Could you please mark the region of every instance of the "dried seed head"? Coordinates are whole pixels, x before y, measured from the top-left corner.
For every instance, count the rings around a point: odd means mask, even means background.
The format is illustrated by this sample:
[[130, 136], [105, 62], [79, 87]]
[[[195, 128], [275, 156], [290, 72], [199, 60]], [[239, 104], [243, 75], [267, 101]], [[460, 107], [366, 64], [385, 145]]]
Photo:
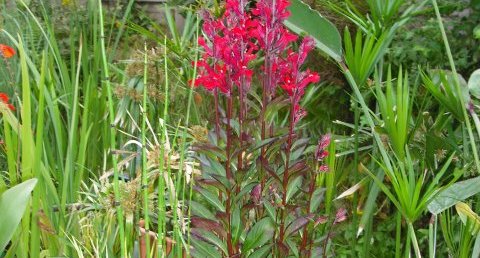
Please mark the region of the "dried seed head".
[[190, 130], [192, 135], [196, 141], [201, 142], [207, 142], [208, 140], [208, 129], [202, 126], [198, 125], [195, 125], [190, 128]]

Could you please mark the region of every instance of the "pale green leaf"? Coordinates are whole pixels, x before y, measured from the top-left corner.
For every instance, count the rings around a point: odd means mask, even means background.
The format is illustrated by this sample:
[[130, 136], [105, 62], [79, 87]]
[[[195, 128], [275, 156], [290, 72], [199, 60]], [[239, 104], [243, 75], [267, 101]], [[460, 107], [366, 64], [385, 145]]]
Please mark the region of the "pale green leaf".
[[3, 193], [0, 198], [0, 253], [2, 252], [10, 240], [13, 235], [23, 216], [29, 200], [30, 199], [30, 195], [37, 182], [37, 179], [31, 179], [26, 181], [11, 188]]
[[341, 61], [342, 57], [342, 44], [340, 34], [336, 27], [328, 20], [319, 13], [300, 0], [292, 0], [289, 9], [291, 15], [285, 23], [286, 26], [294, 32], [298, 34], [306, 33], [312, 37], [315, 41], [316, 47], [337, 61]]

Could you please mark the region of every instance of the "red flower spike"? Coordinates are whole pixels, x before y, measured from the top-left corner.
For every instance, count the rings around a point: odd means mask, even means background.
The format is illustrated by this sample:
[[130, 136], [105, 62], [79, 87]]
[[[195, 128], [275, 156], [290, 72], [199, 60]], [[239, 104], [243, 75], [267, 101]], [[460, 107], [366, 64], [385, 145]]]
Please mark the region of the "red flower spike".
[[[319, 140], [315, 154], [315, 158], [319, 161], [321, 161], [325, 159], [328, 155], [329, 153], [326, 149], [329, 145], [331, 141], [331, 137], [330, 134], [326, 134]], [[325, 172], [328, 170], [328, 166], [325, 171], [322, 171], [322, 168], [320, 168], [320, 171]]]
[[323, 135], [319, 142], [319, 148], [321, 148], [323, 150], [327, 148], [330, 144], [331, 140], [331, 136], [330, 134], [326, 134], [324, 135]]
[[250, 64], [256, 57], [255, 53], [259, 50], [265, 54], [265, 64], [262, 69], [268, 78], [263, 78], [266, 83], [265, 88], [269, 97], [275, 96], [275, 89], [278, 85], [288, 94], [295, 109], [294, 124], [306, 115], [305, 111], [299, 107], [299, 103], [304, 94], [306, 88], [309, 84], [318, 82], [320, 78], [317, 73], [300, 70], [309, 53], [315, 46], [315, 41], [309, 37], [304, 38], [297, 52], [291, 51], [289, 47], [291, 43], [297, 40], [297, 36], [289, 32], [283, 24], [290, 14], [287, 9], [290, 3], [288, 0], [258, 0], [254, 8], [247, 10], [248, 3], [244, 0], [227, 0], [226, 9], [222, 17], [216, 18], [206, 11], [201, 12], [204, 20], [203, 27], [204, 38], [199, 38], [198, 43], [205, 51], [198, 63], [199, 73], [194, 86], [201, 86], [210, 91], [218, 89], [226, 95], [230, 95], [233, 87], [237, 86], [246, 92], [250, 86], [253, 75], [253, 71], [249, 68]]
[[257, 50], [253, 40], [251, 31], [256, 27], [257, 23], [252, 21], [246, 10], [247, 3], [241, 0], [228, 0], [225, 13], [219, 19], [215, 19], [207, 12], [203, 13], [204, 22], [203, 27], [205, 38], [199, 38], [199, 44], [205, 51], [203, 56], [198, 65], [199, 69], [199, 74], [196, 85], [201, 86], [211, 91], [217, 89], [229, 96], [233, 86], [249, 88], [253, 72], [249, 67], [249, 63], [257, 57], [252, 53]]
[[14, 49], [12, 47], [2, 44], [0, 44], [0, 55], [1, 55], [5, 58], [9, 58], [13, 57], [16, 53]]

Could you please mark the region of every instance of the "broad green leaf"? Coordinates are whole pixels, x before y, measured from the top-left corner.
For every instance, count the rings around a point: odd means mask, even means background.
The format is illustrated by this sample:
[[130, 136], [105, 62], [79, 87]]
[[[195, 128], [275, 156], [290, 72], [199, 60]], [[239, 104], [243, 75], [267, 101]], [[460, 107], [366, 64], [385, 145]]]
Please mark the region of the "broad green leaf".
[[254, 182], [242, 187], [242, 189], [239, 193], [235, 195], [235, 201], [241, 200], [247, 193], [250, 193], [254, 186], [255, 186], [259, 183]]
[[325, 193], [326, 189], [324, 188], [317, 188], [313, 193], [311, 200], [309, 213], [310, 212], [312, 213], [317, 210], [324, 198]]
[[294, 243], [291, 238], [288, 238], [286, 241], [286, 243], [289, 249], [290, 249], [289, 252], [291, 252], [293, 255], [293, 257], [300, 257], [299, 254], [299, 252], [297, 244]]
[[253, 249], [263, 245], [273, 238], [274, 230], [272, 221], [269, 217], [265, 217], [257, 222], [249, 231], [246, 237], [242, 248], [242, 252], [245, 253]]
[[253, 252], [253, 253], [248, 256], [248, 258], [261, 258], [268, 257], [268, 254], [271, 253], [271, 249], [272, 245], [266, 245], [262, 247], [261, 247]]
[[428, 205], [428, 209], [431, 213], [436, 215], [458, 203], [480, 192], [480, 177], [474, 178], [455, 183], [439, 193]]
[[212, 245], [202, 241], [194, 239], [191, 239], [192, 244], [194, 248], [193, 247], [192, 253], [192, 257], [201, 258], [222, 258], [221, 251], [218, 250]]
[[212, 232], [207, 230], [199, 229], [193, 228], [195, 229], [191, 229], [192, 233], [198, 236], [201, 236], [201, 240], [205, 240], [204, 241], [212, 244], [219, 248], [223, 251], [223, 253], [227, 254], [227, 247], [225, 243], [216, 235]]
[[37, 179], [31, 179], [26, 181], [11, 188], [3, 193], [0, 198], [0, 253], [2, 252], [10, 240], [13, 235], [23, 216], [27, 205], [30, 198], [30, 195], [37, 182]]
[[296, 219], [290, 223], [290, 224], [285, 231], [285, 236], [288, 237], [288, 236], [297, 232], [309, 223], [313, 219], [314, 215], [315, 214], [308, 214], [310, 215], [303, 216]]
[[470, 94], [474, 96], [475, 98], [480, 99], [480, 69], [478, 69], [472, 73], [469, 79], [468, 83], [468, 87]]
[[342, 61], [342, 44], [340, 34], [337, 28], [328, 20], [319, 13], [300, 0], [292, 0], [289, 9], [291, 15], [285, 23], [286, 26], [294, 32], [298, 34], [306, 33], [314, 39], [316, 43], [316, 47], [337, 61]]
[[233, 241], [235, 243], [237, 243], [239, 239], [242, 232], [242, 226], [241, 213], [240, 209], [236, 206], [234, 206], [233, 209], [232, 216], [231, 229]]
[[287, 189], [286, 197], [287, 203], [293, 195], [301, 188], [302, 181], [303, 181], [301, 176], [297, 176], [296, 178], [290, 181], [289, 182]]
[[190, 209], [193, 215], [209, 219], [214, 220], [215, 218], [214, 214], [203, 205], [199, 203], [194, 201], [190, 201]]
[[214, 206], [220, 211], [225, 211], [225, 208], [216, 195], [209, 191], [203, 188], [199, 187], [195, 187], [195, 190], [199, 192], [208, 202]]
[[276, 212], [274, 207], [273, 206], [270, 202], [267, 201], [263, 203], [264, 205], [265, 210], [266, 210], [268, 215], [270, 216], [272, 220], [275, 220], [276, 218]]

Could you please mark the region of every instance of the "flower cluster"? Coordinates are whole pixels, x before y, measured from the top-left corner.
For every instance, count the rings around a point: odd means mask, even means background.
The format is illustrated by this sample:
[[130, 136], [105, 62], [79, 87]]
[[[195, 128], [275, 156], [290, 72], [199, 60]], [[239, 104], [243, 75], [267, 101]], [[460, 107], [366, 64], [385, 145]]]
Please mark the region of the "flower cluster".
[[291, 102], [294, 107], [294, 124], [296, 124], [300, 119], [306, 115], [306, 112], [300, 107], [299, 103], [305, 92], [305, 89], [309, 84], [318, 82], [320, 78], [318, 74], [307, 69], [306, 71], [301, 71], [300, 68], [305, 61], [308, 54], [314, 47], [314, 40], [309, 37], [305, 37], [300, 46], [298, 52], [294, 52], [289, 49], [286, 59], [283, 59], [278, 68], [279, 77], [281, 81], [281, 88], [289, 95]]
[[15, 51], [12, 47], [2, 44], [0, 44], [0, 55], [4, 58], [10, 58], [14, 56], [16, 52]]
[[289, 4], [289, 0], [259, 0], [252, 12], [257, 18], [256, 28], [253, 32], [253, 37], [255, 37], [260, 47], [265, 54], [265, 63], [263, 67], [265, 77], [264, 80], [264, 87], [269, 97], [272, 98], [275, 93], [275, 87], [282, 81], [282, 71], [278, 69], [281, 65], [281, 63], [285, 64], [281, 57], [283, 53], [287, 50], [291, 43], [297, 41], [297, 36], [288, 31], [283, 24], [290, 14], [287, 8]]
[[5, 93], [1, 93], [0, 91], [0, 104], [3, 104], [7, 106], [10, 110], [14, 111], [15, 109], [15, 108], [11, 103], [10, 105], [9, 98]]
[[309, 37], [305, 37], [296, 53], [288, 47], [297, 40], [297, 36], [289, 32], [283, 24], [290, 14], [287, 8], [289, 4], [289, 0], [259, 0], [251, 11], [247, 12], [245, 2], [241, 0], [228, 0], [225, 13], [220, 19], [215, 19], [208, 11], [203, 14], [204, 21], [203, 30], [206, 38], [200, 38], [199, 43], [205, 51], [202, 59], [198, 61], [199, 75], [195, 82], [196, 86], [202, 86], [210, 91], [217, 89], [229, 96], [233, 86], [239, 86], [243, 91], [249, 88], [253, 72], [249, 67], [250, 62], [256, 58], [256, 51], [265, 53], [265, 62], [263, 66], [264, 88], [268, 97], [272, 99], [277, 86], [281, 87], [288, 95], [294, 108], [294, 125], [307, 113], [298, 105], [308, 85], [319, 81], [319, 75], [308, 70], [304, 71], [300, 70], [308, 54], [315, 46], [314, 40]]
[[197, 64], [200, 69], [198, 78], [196, 80], [196, 86], [202, 85], [208, 90], [218, 89], [223, 93], [229, 96], [234, 86], [240, 87], [245, 91], [249, 88], [253, 72], [249, 67], [249, 63], [255, 58], [256, 47], [251, 37], [251, 32], [254, 28], [254, 23], [249, 15], [246, 11], [246, 5], [245, 1], [227, 0], [226, 11], [220, 19], [215, 19], [210, 13], [204, 12], [203, 15], [204, 21], [203, 28], [206, 38], [199, 38], [199, 44], [204, 48], [205, 52], [202, 58]]
[[297, 39], [297, 36], [288, 31], [282, 23], [289, 17], [290, 13], [287, 9], [289, 2], [288, 0], [259, 0], [252, 12], [257, 18], [256, 21], [256, 27], [253, 35], [258, 41], [260, 48], [270, 53], [280, 53], [289, 47], [289, 45]]

